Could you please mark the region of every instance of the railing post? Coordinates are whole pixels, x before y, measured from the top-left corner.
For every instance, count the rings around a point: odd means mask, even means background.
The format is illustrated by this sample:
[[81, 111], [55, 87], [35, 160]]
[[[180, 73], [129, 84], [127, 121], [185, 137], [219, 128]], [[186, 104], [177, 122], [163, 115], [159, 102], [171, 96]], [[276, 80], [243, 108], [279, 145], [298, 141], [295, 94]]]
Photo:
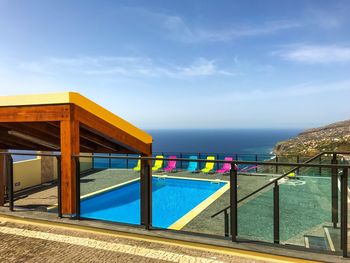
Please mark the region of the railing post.
[[[201, 169], [201, 162], [198, 162], [199, 170]], [[201, 159], [201, 153], [198, 153], [198, 159]]]
[[94, 155], [92, 152], [92, 169], [95, 169], [95, 158], [93, 157]]
[[232, 241], [235, 242], [237, 241], [238, 228], [237, 215], [237, 170], [233, 167], [235, 167], [235, 163], [232, 163], [230, 173], [230, 217], [231, 229]]
[[[111, 162], [111, 158], [108, 158], [108, 165], [110, 169], [112, 165]], [[109, 157], [111, 157], [111, 153], [109, 153]]]
[[[216, 170], [220, 169], [219, 168], [219, 164], [220, 163], [216, 162]], [[216, 160], [219, 160], [219, 154], [216, 154]]]
[[[300, 157], [301, 156], [297, 155], [297, 163], [301, 162], [300, 161]], [[296, 172], [299, 176], [300, 172], [300, 167], [298, 167], [298, 170], [297, 168]]]
[[[180, 169], [184, 168], [183, 167], [183, 161], [181, 160], [180, 162]], [[180, 153], [180, 160], [181, 158], [182, 160], [182, 153]]]
[[229, 215], [226, 209], [224, 212], [224, 227], [225, 237], [229, 237]]
[[[336, 167], [332, 167], [331, 170], [331, 184], [332, 208], [332, 217], [333, 227], [336, 228], [338, 223], [338, 178], [338, 170]], [[333, 157], [331, 161], [331, 164], [335, 165], [338, 164], [337, 158], [337, 154], [333, 154]]]
[[[322, 173], [322, 168], [320, 165], [319, 170], [319, 174], [321, 177]], [[322, 164], [322, 156], [320, 156], [319, 160], [319, 164]]]
[[11, 155], [8, 155], [7, 161], [8, 160], [7, 164], [8, 178], [8, 191], [9, 207], [10, 211], [14, 211], [14, 195], [13, 170], [13, 160]]
[[[126, 161], [126, 169], [130, 168], [129, 167], [129, 159], [127, 158]], [[130, 155], [126, 154], [127, 157], [129, 156]]]
[[80, 161], [78, 156], [75, 157], [76, 173], [76, 214], [75, 219], [80, 219]]
[[58, 207], [57, 205], [58, 213], [58, 217], [61, 218], [62, 218], [62, 212], [61, 197], [62, 193], [61, 188], [61, 160], [60, 156], [56, 156], [57, 164], [57, 191], [58, 201], [57, 199]]
[[279, 200], [279, 188], [278, 181], [276, 181], [274, 185], [273, 193], [274, 203], [274, 214], [273, 212], [274, 220], [273, 222], [274, 226], [274, 243], [279, 244], [280, 242], [280, 219]]
[[349, 169], [345, 168], [341, 176], [341, 248], [343, 252], [343, 254], [342, 252], [343, 257], [348, 257], [348, 252], [347, 254], [348, 248], [348, 243], [347, 245], [348, 237], [348, 170]]
[[140, 179], [141, 185], [140, 189], [141, 209], [140, 214], [141, 220], [141, 224], [144, 225], [147, 230], [151, 229], [152, 223], [152, 178], [150, 161], [141, 159]]
[[[258, 162], [258, 156], [259, 155], [255, 154], [255, 161]], [[255, 173], [256, 172], [257, 174], [258, 171], [258, 167], [256, 163]]]
[[[278, 165], [276, 165], [275, 168], [275, 173], [278, 174]], [[277, 154], [275, 159], [276, 163], [278, 163], [278, 158]]]

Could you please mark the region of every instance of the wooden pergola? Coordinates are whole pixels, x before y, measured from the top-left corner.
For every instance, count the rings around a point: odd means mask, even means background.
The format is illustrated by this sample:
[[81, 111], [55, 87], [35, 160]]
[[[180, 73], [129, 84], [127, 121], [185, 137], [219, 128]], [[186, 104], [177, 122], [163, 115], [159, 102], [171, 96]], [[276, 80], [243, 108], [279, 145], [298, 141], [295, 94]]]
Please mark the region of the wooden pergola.
[[[9, 96], [0, 97], [0, 150], [21, 150], [42, 151], [61, 152], [61, 206], [63, 214], [74, 214], [76, 210], [76, 169], [73, 156], [81, 153], [132, 153], [147, 157], [152, 155], [152, 137], [148, 134], [88, 99], [75, 92], [67, 92], [63, 93], [31, 95]], [[4, 204], [4, 188], [5, 174], [0, 172], [0, 204]]]

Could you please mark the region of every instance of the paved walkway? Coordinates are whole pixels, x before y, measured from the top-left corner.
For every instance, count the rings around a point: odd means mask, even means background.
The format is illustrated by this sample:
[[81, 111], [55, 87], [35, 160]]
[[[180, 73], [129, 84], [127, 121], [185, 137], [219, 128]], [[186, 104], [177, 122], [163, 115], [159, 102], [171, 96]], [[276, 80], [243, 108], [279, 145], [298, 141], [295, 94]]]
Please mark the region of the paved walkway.
[[101, 262], [199, 262], [207, 263], [226, 262], [283, 262], [276, 259], [269, 259], [265, 261], [253, 255], [243, 255], [241, 256], [229, 255], [183, 247], [179, 246], [139, 240], [118, 237], [117, 235], [90, 233], [86, 231], [78, 230], [73, 230], [56, 226], [45, 226], [32, 223], [21, 223], [9, 221], [0, 221], [0, 262], [14, 262], [18, 263], [23, 262]]

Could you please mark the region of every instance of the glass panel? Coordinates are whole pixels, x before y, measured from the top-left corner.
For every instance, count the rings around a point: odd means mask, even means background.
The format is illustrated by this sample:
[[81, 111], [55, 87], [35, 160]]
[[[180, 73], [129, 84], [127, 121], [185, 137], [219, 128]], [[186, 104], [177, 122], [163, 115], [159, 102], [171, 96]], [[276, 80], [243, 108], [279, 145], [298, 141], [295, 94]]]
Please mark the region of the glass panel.
[[[110, 221], [114, 222], [140, 225], [140, 171], [137, 167], [137, 161], [126, 158], [120, 159], [107, 158], [107, 162], [113, 163], [112, 168], [102, 169], [96, 168], [81, 172], [80, 181], [81, 203], [81, 217], [86, 218]], [[92, 166], [92, 158], [80, 158], [80, 167]], [[130, 163], [129, 168], [126, 168], [127, 161]], [[107, 163], [105, 160], [100, 163]]]
[[[182, 157], [193, 159], [190, 161], [183, 161], [176, 164], [176, 169], [170, 169], [172, 164], [166, 160], [164, 169], [153, 174], [153, 195], [152, 199], [153, 205], [153, 225], [154, 227], [223, 236], [225, 233], [223, 215], [213, 218], [210, 216], [229, 205], [229, 187], [227, 183], [229, 180], [228, 172], [216, 172], [217, 168], [216, 164], [212, 162], [204, 162], [200, 165], [196, 160], [200, 156], [193, 154], [183, 154]], [[201, 158], [205, 158], [214, 155], [208, 154], [201, 154]], [[222, 169], [223, 164], [219, 164], [218, 168]]]
[[[321, 174], [318, 167], [310, 169], [306, 168], [300, 169], [299, 173], [296, 177], [284, 179], [280, 181], [280, 233], [281, 243], [302, 246], [308, 248], [326, 250], [330, 251], [334, 249], [333, 241], [331, 236], [339, 235], [339, 231], [333, 228], [331, 204], [332, 204], [330, 168], [323, 168], [324, 172]], [[314, 161], [319, 163], [319, 160]]]
[[12, 154], [13, 161], [13, 176], [14, 204], [17, 208], [41, 211], [42, 212], [50, 212], [57, 213], [58, 194], [57, 189], [57, 159], [53, 156], [43, 156], [39, 158], [35, 155], [20, 155]]
[[[270, 186], [253, 196], [242, 202], [238, 206], [238, 237], [244, 239], [257, 240], [271, 242], [273, 241], [273, 194], [272, 187]], [[254, 178], [246, 176], [240, 176], [238, 182], [239, 183], [238, 190], [238, 200], [252, 192], [252, 188], [258, 189], [259, 185], [263, 185], [267, 182], [261, 182], [256, 185], [256, 180], [261, 178], [254, 176]], [[254, 187], [249, 185], [255, 185]]]
[[[93, 165], [94, 169], [106, 169], [110, 167], [110, 162], [111, 160], [107, 158], [102, 158], [94, 157], [93, 160]], [[97, 155], [104, 156], [108, 156], [108, 154], [99, 154]]]

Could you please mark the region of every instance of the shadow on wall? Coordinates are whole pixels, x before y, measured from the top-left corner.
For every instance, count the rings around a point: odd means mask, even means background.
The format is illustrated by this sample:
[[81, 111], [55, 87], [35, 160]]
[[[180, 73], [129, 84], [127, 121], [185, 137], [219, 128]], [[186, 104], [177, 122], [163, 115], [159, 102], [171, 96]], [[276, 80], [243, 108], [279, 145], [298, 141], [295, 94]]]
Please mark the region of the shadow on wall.
[[[53, 181], [57, 180], [57, 159], [54, 157], [50, 157], [42, 156], [34, 159], [25, 160], [14, 162], [13, 172], [14, 170], [14, 192], [19, 191], [31, 187], [36, 186], [47, 183]], [[81, 171], [83, 172], [87, 170], [92, 169], [92, 158], [84, 158], [81, 163]]]

